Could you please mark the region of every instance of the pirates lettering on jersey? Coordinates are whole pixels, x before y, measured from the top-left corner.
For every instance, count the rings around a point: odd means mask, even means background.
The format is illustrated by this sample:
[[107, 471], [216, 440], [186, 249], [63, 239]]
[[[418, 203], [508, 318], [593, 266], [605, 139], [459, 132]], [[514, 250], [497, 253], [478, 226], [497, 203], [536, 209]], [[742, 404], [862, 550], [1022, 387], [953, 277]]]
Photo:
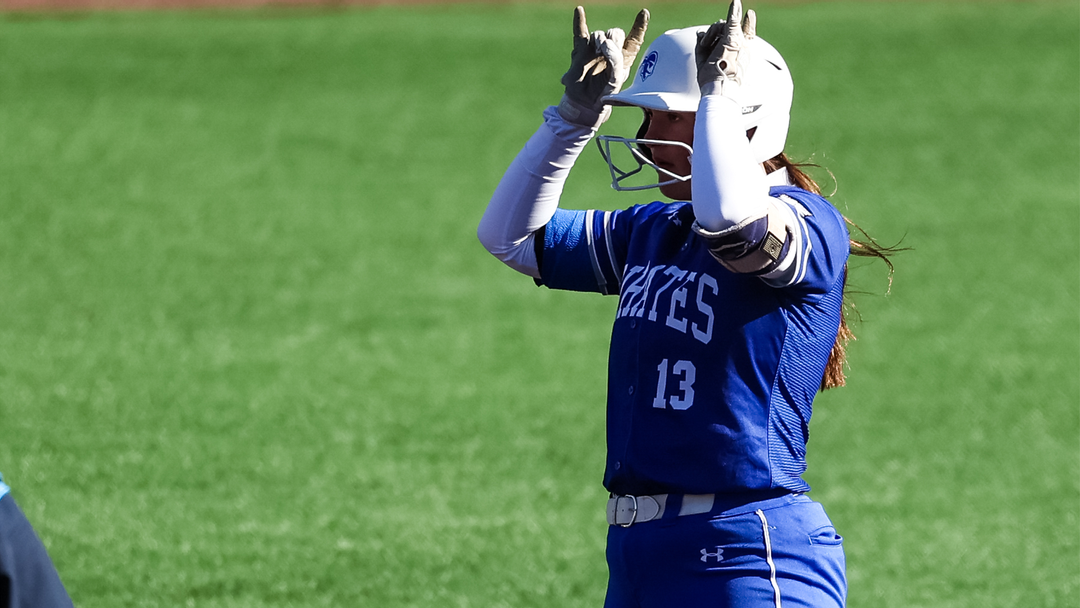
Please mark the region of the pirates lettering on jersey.
[[661, 323], [674, 330], [684, 334], [689, 333], [702, 344], [708, 344], [712, 338], [715, 316], [711, 302], [718, 294], [717, 279], [706, 273], [684, 270], [674, 265], [654, 264], [630, 266], [624, 273], [617, 318], [634, 317], [652, 322]]

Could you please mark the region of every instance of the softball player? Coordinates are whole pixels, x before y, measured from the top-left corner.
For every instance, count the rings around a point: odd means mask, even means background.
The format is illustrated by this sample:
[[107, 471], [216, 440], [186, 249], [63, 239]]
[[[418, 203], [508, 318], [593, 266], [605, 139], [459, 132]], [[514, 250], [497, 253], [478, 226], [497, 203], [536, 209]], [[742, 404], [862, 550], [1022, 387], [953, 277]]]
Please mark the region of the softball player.
[[[544, 112], [544, 122], [507, 169], [477, 229], [481, 242], [497, 258], [546, 287], [618, 295], [609, 359], [605, 487], [610, 490], [607, 607], [734, 606], [844, 606], [846, 593], [843, 541], [802, 478], [813, 398], [820, 389], [843, 384], [843, 291], [851, 242], [843, 216], [817, 193], [816, 184], [784, 156], [793, 86], [785, 61], [773, 47], [756, 35], [753, 11], [743, 19], [740, 0], [732, 2], [726, 21], [663, 33], [647, 49], [628, 89], [620, 91], [644, 39], [649, 13], [643, 9], [628, 34], [618, 29], [589, 33], [582, 7], [575, 9], [573, 50], [562, 101]], [[637, 138], [600, 136], [616, 190], [640, 190], [631, 183], [645, 165], [655, 169], [659, 191], [676, 203], [653, 202], [614, 212], [559, 209], [562, 187], [574, 162], [614, 106], [636, 106], [645, 113]], [[639, 166], [630, 170], [616, 167], [611, 148], [628, 150]]]
[[0, 479], [0, 608], [72, 608], [72, 603], [42, 543], [10, 494], [10, 488]]

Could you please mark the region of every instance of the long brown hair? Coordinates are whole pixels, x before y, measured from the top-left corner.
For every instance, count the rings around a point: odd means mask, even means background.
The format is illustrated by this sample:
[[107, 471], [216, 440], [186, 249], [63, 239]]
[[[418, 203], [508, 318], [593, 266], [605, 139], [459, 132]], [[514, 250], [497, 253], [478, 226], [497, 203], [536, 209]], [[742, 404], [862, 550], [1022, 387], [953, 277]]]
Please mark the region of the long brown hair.
[[[844, 274], [844, 293], [840, 323], [836, 339], [830, 353], [820, 388], [822, 391], [832, 388], [844, 386], [846, 382], [845, 375], [848, 342], [856, 338], [848, 322], [848, 315], [858, 315], [847, 293], [847, 267], [845, 263]], [[885, 246], [880, 244], [856, 224], [844, 215], [845, 222], [860, 235], [861, 239], [849, 238], [850, 256], [871, 257], [882, 260], [888, 267], [890, 288], [894, 269], [890, 256], [904, 249], [897, 246]], [[791, 183], [797, 187], [821, 195], [821, 189], [814, 179], [805, 172], [801, 167], [820, 167], [811, 163], [794, 163], [783, 152], [764, 163], [765, 171], [770, 173], [781, 168], [786, 168]]]

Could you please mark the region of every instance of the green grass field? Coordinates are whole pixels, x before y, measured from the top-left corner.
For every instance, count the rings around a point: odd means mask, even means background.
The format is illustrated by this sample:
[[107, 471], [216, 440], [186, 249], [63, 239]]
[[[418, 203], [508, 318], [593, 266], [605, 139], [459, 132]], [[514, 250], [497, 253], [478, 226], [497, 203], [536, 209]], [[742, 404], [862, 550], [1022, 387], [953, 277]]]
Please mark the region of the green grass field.
[[[79, 607], [432, 606], [600, 606], [605, 588], [603, 490], [605, 360], [614, 299], [540, 290], [487, 255], [476, 240], [475, 226], [502, 171], [554, 101], [568, 56], [571, 6], [514, 5], [332, 10], [0, 16], [0, 472], [45, 542]], [[849, 386], [820, 397], [813, 422], [808, 479], [846, 539], [852, 608], [1075, 607], [1080, 599], [1080, 10], [1074, 2], [822, 3], [773, 5], [758, 3], [759, 31], [785, 54], [795, 75], [796, 97], [789, 151], [827, 166], [836, 175], [835, 205], [881, 240], [905, 244], [889, 296], [882, 266], [860, 266], [853, 274], [862, 318], [852, 350]], [[602, 161], [590, 150], [567, 185], [566, 206], [616, 208], [645, 200], [609, 190]], [[653, 4], [652, 34], [721, 17], [720, 3]], [[638, 5], [608, 4], [588, 9], [591, 26], [628, 26]], [[629, 133], [637, 117], [623, 111], [604, 130]]]

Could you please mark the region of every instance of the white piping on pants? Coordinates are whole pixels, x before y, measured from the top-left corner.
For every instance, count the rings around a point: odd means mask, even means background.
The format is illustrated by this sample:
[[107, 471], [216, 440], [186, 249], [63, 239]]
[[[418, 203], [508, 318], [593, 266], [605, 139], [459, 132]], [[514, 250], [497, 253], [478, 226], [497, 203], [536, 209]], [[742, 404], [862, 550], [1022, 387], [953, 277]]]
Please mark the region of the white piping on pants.
[[771, 543], [769, 532], [769, 528], [765, 514], [761, 509], [757, 509], [756, 513], [762, 523], [766, 553], [766, 560], [770, 569], [770, 581], [774, 591], [775, 604], [776, 608], [781, 608], [781, 599], [780, 590], [777, 582], [775, 565], [772, 558]]

